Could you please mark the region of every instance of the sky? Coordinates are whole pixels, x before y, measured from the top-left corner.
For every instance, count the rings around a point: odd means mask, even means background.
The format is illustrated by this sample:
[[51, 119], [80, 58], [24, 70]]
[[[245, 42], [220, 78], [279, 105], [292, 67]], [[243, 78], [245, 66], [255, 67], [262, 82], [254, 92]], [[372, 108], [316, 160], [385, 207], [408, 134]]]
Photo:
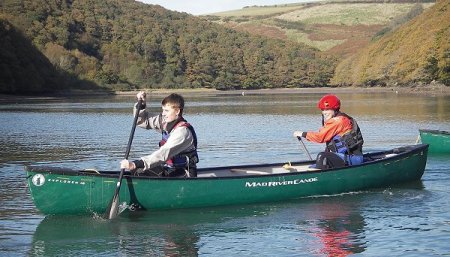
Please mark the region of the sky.
[[139, 0], [139, 1], [150, 4], [156, 4], [170, 10], [189, 13], [195, 15], [200, 15], [233, 10], [240, 9], [246, 6], [251, 6], [256, 5], [260, 6], [267, 5], [286, 4], [291, 3], [312, 2], [312, 0], [249, 0], [197, 0], [193, 1], [181, 0]]

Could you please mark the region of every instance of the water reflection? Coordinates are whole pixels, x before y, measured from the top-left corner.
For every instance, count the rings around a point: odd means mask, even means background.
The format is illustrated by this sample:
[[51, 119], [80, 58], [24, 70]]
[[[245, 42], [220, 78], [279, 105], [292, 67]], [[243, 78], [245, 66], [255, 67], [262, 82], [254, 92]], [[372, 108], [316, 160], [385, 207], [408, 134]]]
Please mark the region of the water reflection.
[[324, 198], [314, 198], [308, 203], [302, 206], [302, 210], [305, 210], [303, 218], [298, 224], [303, 229], [307, 231], [313, 238], [313, 246], [316, 247], [309, 250], [319, 256], [328, 256], [332, 257], [341, 256], [347, 256], [352, 254], [364, 252], [366, 247], [365, 230], [366, 223], [359, 207], [361, 203], [362, 199], [360, 195], [345, 195], [341, 196]]
[[319, 251], [327, 256], [346, 256], [355, 253], [360, 253], [364, 251], [364, 244], [361, 240], [361, 236], [365, 225], [363, 217], [360, 213], [353, 210], [349, 210], [340, 204], [332, 203], [332, 204], [319, 207], [326, 210], [325, 215], [318, 221], [316, 235], [320, 240], [323, 245], [322, 251]]
[[193, 209], [155, 212], [139, 211], [122, 213], [116, 220], [105, 220], [99, 217], [75, 216], [48, 216], [40, 222], [33, 236], [32, 248], [28, 254], [31, 256], [79, 255], [84, 256], [90, 254], [117, 255], [184, 256], [198, 256], [200, 237], [210, 234], [209, 224], [217, 224], [229, 220], [265, 213], [266, 207], [260, 206], [258, 211], [251, 208], [231, 208]]
[[[48, 216], [39, 224], [33, 236], [30, 256], [77, 255], [97, 254], [104, 255], [115, 255], [186, 256], [197, 256], [218, 251], [227, 256], [238, 255], [244, 252], [258, 252], [262, 246], [272, 245], [272, 248], [266, 248], [266, 254], [272, 255], [276, 252], [289, 255], [296, 255], [300, 254], [322, 256], [344, 256], [365, 251], [365, 242], [364, 231], [365, 223], [358, 206], [362, 199], [357, 196], [340, 196], [323, 199], [304, 199], [287, 203], [194, 209], [151, 212], [146, 211], [124, 212], [115, 220], [104, 220], [100, 218], [81, 216]], [[277, 238], [280, 226], [298, 228]], [[300, 248], [292, 243], [303, 242]]]

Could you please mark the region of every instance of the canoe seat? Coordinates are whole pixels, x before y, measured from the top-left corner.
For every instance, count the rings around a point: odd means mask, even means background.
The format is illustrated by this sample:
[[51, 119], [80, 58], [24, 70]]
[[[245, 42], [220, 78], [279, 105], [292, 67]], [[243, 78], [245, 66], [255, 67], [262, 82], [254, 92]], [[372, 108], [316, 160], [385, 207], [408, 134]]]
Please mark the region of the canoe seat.
[[230, 169], [231, 172], [236, 172], [250, 174], [248, 175], [253, 174], [251, 175], [255, 174], [264, 175], [270, 174], [269, 172], [261, 171], [250, 170], [242, 169]]
[[275, 174], [279, 174], [293, 172], [305, 172], [319, 170], [321, 169], [318, 169], [309, 167], [309, 165], [303, 165], [299, 166], [289, 166], [288, 168], [282, 167], [276, 168], [278, 167], [272, 167], [268, 169], [257, 170], [237, 169], [230, 169], [231, 172], [235, 173], [244, 173], [250, 175], [262, 175]]

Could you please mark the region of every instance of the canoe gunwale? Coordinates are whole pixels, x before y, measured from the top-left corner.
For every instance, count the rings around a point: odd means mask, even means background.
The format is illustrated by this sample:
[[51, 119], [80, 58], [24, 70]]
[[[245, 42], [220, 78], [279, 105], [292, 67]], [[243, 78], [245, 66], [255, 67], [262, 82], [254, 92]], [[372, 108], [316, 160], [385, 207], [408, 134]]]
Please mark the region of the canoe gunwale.
[[419, 133], [421, 134], [423, 133], [434, 134], [450, 136], [450, 132], [445, 131], [441, 130], [424, 129], [419, 129]]
[[[124, 177], [140, 180], [187, 180], [207, 180], [236, 179], [262, 177], [273, 177], [297, 175], [301, 173], [308, 174], [333, 172], [372, 165], [376, 163], [388, 162], [397, 160], [421, 151], [425, 150], [430, 146], [427, 144], [415, 144], [417, 145], [412, 145], [400, 147], [385, 151], [372, 152], [364, 154], [364, 163], [360, 165], [348, 166], [340, 168], [324, 170], [313, 170], [305, 172], [293, 172], [287, 171], [284, 173], [262, 174], [250, 174], [221, 177], [198, 177], [194, 178], [174, 177], [160, 177], [138, 176], [134, 176], [129, 172], [125, 172]], [[119, 175], [119, 171], [105, 171], [93, 172], [90, 170], [77, 170], [66, 168], [43, 166], [26, 165], [24, 168], [26, 172], [46, 173], [62, 175], [112, 178], [116, 179]], [[272, 163], [270, 164], [260, 164], [252, 165], [252, 164], [228, 166], [204, 168], [198, 169], [198, 173], [207, 172], [212, 172], [227, 169], [231, 170], [236, 169], [253, 169], [273, 167], [281, 167], [286, 163]], [[301, 161], [297, 162], [291, 162], [292, 165], [310, 165], [315, 163], [315, 161]]]

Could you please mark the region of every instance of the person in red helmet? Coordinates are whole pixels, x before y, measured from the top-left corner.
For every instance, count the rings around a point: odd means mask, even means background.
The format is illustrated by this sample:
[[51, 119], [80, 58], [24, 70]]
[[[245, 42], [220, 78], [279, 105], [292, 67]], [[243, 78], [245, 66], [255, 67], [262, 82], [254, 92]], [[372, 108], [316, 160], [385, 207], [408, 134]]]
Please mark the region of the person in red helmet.
[[341, 102], [337, 96], [332, 94], [327, 94], [320, 99], [317, 106], [322, 112], [322, 126], [318, 132], [308, 131], [309, 132], [297, 131], [294, 132], [294, 137], [303, 137], [310, 141], [318, 143], [326, 143], [326, 147], [325, 151], [318, 154], [316, 161], [316, 168], [323, 169], [336, 168], [353, 165], [357, 165], [363, 163], [363, 156], [362, 149], [364, 141], [360, 130], [356, 122], [353, 118], [342, 112], [340, 112]]

